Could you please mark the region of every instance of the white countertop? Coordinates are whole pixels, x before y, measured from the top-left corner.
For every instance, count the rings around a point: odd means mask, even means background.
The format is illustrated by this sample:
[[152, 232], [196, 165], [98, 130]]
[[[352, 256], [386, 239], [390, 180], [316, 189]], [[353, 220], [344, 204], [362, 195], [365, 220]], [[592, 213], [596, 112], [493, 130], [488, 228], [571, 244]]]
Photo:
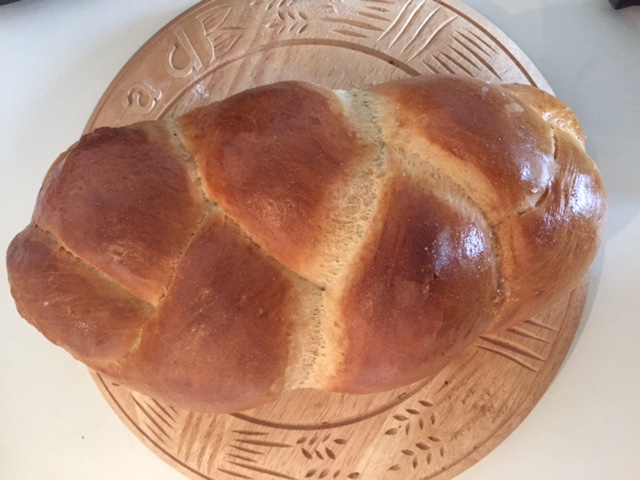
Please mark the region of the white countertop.
[[[505, 442], [459, 478], [466, 480], [487, 479], [640, 479], [640, 206], [640, 6], [614, 12], [606, 0], [471, 0], [466, 2], [509, 35], [535, 63], [560, 98], [573, 108], [589, 136], [587, 147], [603, 173], [609, 196], [610, 209], [604, 244], [592, 268], [592, 280], [585, 314], [569, 356], [541, 402]], [[77, 139], [100, 96], [125, 62], [152, 34], [195, 2], [191, 0], [157, 0], [153, 2], [90, 0], [24, 1], [0, 7], [0, 232], [0, 247], [4, 253], [12, 237], [28, 223], [42, 178], [56, 155]], [[176, 479], [183, 478], [138, 441], [102, 398], [85, 367], [51, 344], [19, 317], [10, 297], [4, 262], [0, 271], [0, 478], [10, 480], [50, 479]]]

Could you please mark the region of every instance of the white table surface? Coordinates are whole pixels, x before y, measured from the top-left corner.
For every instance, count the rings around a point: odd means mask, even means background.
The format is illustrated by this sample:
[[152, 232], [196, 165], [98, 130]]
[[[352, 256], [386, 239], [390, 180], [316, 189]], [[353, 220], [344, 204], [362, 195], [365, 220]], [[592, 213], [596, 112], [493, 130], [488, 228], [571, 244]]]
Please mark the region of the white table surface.
[[[640, 479], [640, 6], [614, 12], [606, 0], [468, 0], [469, 4], [509, 35], [535, 63], [560, 97], [575, 110], [589, 136], [588, 149], [601, 168], [608, 189], [610, 209], [603, 246], [593, 266], [591, 287], [584, 317], [570, 354], [545, 396], [523, 423], [501, 446], [458, 478], [466, 480], [489, 479]], [[12, 237], [28, 223], [40, 183], [50, 163], [78, 137], [100, 96], [125, 62], [153, 33], [193, 4], [194, 0], [157, 0], [153, 2], [101, 0], [24, 0], [0, 8], [0, 247], [4, 253]], [[184, 478], [152, 453], [123, 425], [101, 396], [85, 368], [60, 349], [51, 345], [19, 316], [10, 297], [4, 262], [0, 271], [0, 479], [167, 480]]]

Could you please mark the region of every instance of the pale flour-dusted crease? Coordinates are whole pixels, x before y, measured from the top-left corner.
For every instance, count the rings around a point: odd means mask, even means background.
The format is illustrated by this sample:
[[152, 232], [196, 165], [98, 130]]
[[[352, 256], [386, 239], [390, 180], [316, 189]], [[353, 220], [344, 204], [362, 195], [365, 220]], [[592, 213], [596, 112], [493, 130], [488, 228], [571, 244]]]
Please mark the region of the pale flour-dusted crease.
[[344, 115], [348, 117], [358, 137], [371, 146], [372, 158], [364, 164], [356, 166], [355, 171], [346, 181], [338, 182], [330, 187], [330, 195], [339, 200], [332, 202], [338, 208], [328, 213], [328, 221], [332, 224], [329, 232], [320, 247], [321, 251], [320, 255], [325, 260], [320, 266], [324, 271], [324, 317], [320, 331], [323, 347], [320, 351], [314, 367], [315, 373], [305, 386], [320, 388], [332, 385], [342, 362], [342, 357], [339, 353], [344, 342], [342, 323], [336, 306], [345, 287], [352, 264], [357, 258], [359, 249], [370, 234], [371, 224], [377, 210], [379, 197], [390, 172], [385, 157], [384, 144], [377, 120], [376, 97], [364, 91], [338, 91], [334, 93], [343, 106]]

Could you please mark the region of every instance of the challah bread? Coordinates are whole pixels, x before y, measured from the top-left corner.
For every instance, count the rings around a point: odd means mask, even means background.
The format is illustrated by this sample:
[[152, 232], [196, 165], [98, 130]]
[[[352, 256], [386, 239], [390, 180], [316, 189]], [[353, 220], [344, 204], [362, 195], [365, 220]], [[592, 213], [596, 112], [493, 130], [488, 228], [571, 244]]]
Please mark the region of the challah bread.
[[252, 89], [174, 119], [92, 131], [57, 159], [45, 178], [30, 225], [13, 240], [7, 255], [10, 284], [19, 312], [49, 339], [95, 370], [144, 393], [188, 409], [224, 412], [242, 411], [272, 400], [284, 390], [306, 388], [352, 393], [380, 392], [432, 376], [485, 331], [527, 319], [563, 296], [583, 278], [597, 250], [605, 211], [605, 196], [599, 172], [584, 150], [584, 136], [574, 116], [559, 100], [530, 86], [498, 86], [463, 77], [432, 75], [344, 92], [300, 82], [285, 82]]

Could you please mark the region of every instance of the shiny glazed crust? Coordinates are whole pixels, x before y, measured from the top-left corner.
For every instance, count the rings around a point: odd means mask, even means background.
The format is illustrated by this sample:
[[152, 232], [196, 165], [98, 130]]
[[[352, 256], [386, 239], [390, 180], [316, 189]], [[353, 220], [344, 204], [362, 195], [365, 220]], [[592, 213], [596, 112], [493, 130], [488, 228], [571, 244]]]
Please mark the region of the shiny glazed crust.
[[302, 82], [285, 82], [249, 90], [174, 120], [142, 123], [116, 129], [102, 128], [88, 134], [56, 161], [45, 178], [30, 225], [12, 241], [7, 256], [10, 284], [19, 312], [46, 336], [92, 368], [136, 389], [178, 406], [198, 410], [230, 412], [251, 408], [276, 398], [283, 389], [310, 388], [349, 393], [377, 392], [432, 376], [485, 331], [528, 318], [571, 290], [586, 272], [598, 248], [606, 206], [602, 179], [584, 149], [584, 135], [571, 111], [557, 99], [532, 87], [491, 85], [468, 78], [435, 75], [377, 85], [363, 90], [335, 91]]

